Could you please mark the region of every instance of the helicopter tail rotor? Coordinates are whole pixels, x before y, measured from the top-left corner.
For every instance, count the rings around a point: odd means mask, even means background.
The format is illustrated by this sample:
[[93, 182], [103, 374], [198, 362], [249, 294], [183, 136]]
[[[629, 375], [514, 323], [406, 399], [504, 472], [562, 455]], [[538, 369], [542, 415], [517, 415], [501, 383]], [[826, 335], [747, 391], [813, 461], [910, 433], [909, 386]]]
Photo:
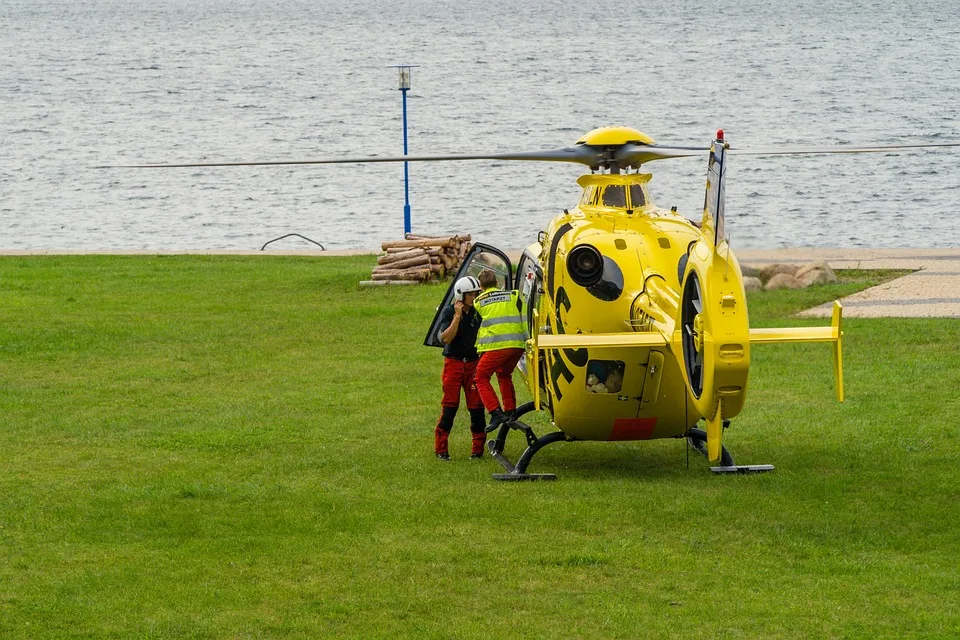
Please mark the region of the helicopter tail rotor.
[[737, 277], [726, 278], [724, 273], [739, 273], [739, 266], [730, 250], [722, 251], [702, 237], [691, 249], [681, 292], [679, 344], [688, 391], [698, 412], [706, 421], [707, 457], [712, 462], [719, 460], [722, 450], [723, 423], [739, 413], [744, 404], [750, 358], [750, 334], [745, 295], [741, 279]]
[[[837, 401], [843, 402], [841, 306], [836, 302], [831, 327], [750, 329], [740, 267], [724, 235], [726, 155], [731, 150], [720, 130], [711, 146], [700, 236], [691, 247], [681, 273], [680, 344], [687, 386], [696, 408], [705, 421], [706, 456], [712, 462], [719, 461], [723, 452], [722, 441], [724, 428], [742, 409], [745, 398], [751, 343], [797, 342], [832, 342], [833, 346]], [[879, 147], [867, 150], [862, 148], [853, 152], [880, 151]]]
[[721, 130], [710, 149], [703, 215], [699, 240], [690, 247], [685, 270], [681, 275], [680, 346], [688, 390], [698, 411], [706, 420], [707, 457], [711, 462], [721, 459], [723, 423], [739, 413], [744, 403], [749, 363], [750, 334], [745, 295], [741, 279], [729, 274], [740, 274], [740, 268], [724, 237], [725, 164], [727, 147]]

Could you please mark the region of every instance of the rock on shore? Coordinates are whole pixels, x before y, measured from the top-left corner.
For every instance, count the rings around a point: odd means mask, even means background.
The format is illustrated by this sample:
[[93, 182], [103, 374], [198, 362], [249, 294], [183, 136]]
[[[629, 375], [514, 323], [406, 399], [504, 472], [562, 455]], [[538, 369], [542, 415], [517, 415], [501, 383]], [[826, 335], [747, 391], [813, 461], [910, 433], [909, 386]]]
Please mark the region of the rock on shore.
[[821, 260], [803, 265], [778, 263], [770, 264], [758, 269], [747, 265], [742, 265], [741, 270], [744, 276], [744, 286], [747, 291], [764, 289], [771, 290], [787, 288], [792, 289], [805, 288], [814, 285], [836, 282], [837, 278], [833, 270], [826, 261]]

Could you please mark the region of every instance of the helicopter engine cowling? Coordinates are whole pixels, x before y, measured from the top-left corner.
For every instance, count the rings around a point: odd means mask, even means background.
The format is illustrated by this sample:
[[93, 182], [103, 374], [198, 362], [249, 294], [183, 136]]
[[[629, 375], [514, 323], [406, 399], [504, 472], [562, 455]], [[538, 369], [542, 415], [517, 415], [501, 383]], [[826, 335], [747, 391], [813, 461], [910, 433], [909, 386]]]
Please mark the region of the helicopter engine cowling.
[[707, 421], [708, 457], [712, 462], [720, 458], [722, 434], [721, 423], [737, 415], [744, 405], [750, 360], [750, 333], [745, 294], [739, 265], [725, 240], [715, 247], [701, 238], [691, 249], [682, 284], [678, 323], [680, 348], [688, 390], [698, 411]]

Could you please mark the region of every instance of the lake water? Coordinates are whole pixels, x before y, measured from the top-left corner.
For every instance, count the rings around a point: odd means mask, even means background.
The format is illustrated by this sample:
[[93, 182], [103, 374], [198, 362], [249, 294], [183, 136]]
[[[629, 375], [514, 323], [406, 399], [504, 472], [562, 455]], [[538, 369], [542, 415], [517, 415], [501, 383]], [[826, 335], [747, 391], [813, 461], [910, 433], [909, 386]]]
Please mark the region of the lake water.
[[[960, 1], [942, 0], [813, 2], [809, 0], [579, 2], [394, 0], [366, 2], [219, 0], [1, 0], [0, 5], [0, 138], [4, 142], [0, 165], [0, 250], [248, 250], [287, 233], [301, 233], [332, 249], [369, 248], [402, 235], [403, 173], [400, 164], [206, 169], [95, 169], [97, 165], [154, 162], [293, 159], [402, 153], [401, 102], [394, 64], [417, 64], [408, 98], [411, 154], [491, 152], [567, 147], [589, 129], [609, 125], [634, 126], [663, 144], [706, 145], [719, 127], [734, 147], [947, 141], [960, 137]], [[727, 229], [734, 247], [843, 246], [909, 247], [960, 246], [960, 150], [892, 155], [733, 158], [728, 172]], [[553, 214], [576, 203], [578, 164], [463, 162], [410, 165], [413, 230], [422, 233], [471, 232], [476, 239], [515, 249], [532, 240]], [[684, 159], [651, 163], [653, 199], [695, 218], [702, 203], [706, 160]], [[270, 247], [294, 249], [312, 246], [290, 238]]]

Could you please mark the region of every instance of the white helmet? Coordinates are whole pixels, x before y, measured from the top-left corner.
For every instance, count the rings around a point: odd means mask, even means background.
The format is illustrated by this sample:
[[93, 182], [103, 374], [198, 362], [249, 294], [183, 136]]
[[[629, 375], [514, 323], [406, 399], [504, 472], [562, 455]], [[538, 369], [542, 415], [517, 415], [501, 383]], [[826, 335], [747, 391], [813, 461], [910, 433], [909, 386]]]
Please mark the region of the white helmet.
[[470, 293], [478, 293], [482, 291], [479, 281], [474, 277], [470, 276], [466, 276], [457, 281], [454, 287], [454, 300], [464, 302], [465, 294]]

